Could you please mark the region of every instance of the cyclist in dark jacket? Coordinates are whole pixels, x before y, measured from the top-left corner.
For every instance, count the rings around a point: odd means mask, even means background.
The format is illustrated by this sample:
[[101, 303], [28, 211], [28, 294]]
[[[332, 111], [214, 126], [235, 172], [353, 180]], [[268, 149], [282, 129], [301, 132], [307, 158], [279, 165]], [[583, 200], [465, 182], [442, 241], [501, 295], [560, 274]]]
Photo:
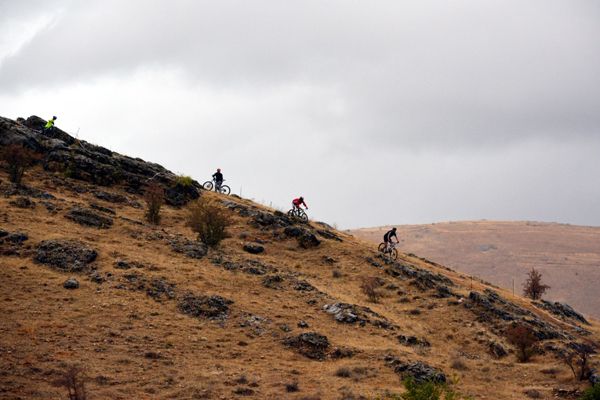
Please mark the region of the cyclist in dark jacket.
[[218, 168], [216, 173], [213, 174], [212, 177], [215, 182], [217, 190], [222, 185], [224, 178], [220, 168]]
[[301, 195], [300, 197], [295, 199], [292, 201], [294, 209], [295, 208], [301, 209], [299, 208], [301, 207], [299, 206], [304, 205], [305, 208], [308, 209], [303, 197]]
[[395, 227], [393, 227], [393, 228], [385, 233], [383, 238], [386, 246], [386, 250], [389, 249], [392, 242], [392, 238], [393, 236], [396, 240], [396, 243], [399, 243], [396, 233], [397, 228]]

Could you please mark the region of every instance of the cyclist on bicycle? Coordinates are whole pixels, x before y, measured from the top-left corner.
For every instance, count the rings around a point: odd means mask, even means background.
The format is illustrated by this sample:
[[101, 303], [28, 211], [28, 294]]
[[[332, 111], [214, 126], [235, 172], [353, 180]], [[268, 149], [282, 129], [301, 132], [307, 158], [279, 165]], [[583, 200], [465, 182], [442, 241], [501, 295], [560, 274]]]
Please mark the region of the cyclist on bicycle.
[[220, 168], [218, 168], [216, 173], [213, 174], [212, 177], [215, 182], [216, 190], [217, 191], [221, 186], [224, 180], [223, 175]]
[[294, 210], [295, 209], [301, 209], [300, 205], [304, 205], [305, 209], [309, 210], [308, 209], [308, 208], [305, 202], [304, 203], [304, 199], [301, 195], [300, 197], [295, 199], [292, 202]]
[[52, 119], [48, 120], [44, 127], [43, 126], [42, 133], [45, 135], [47, 135], [54, 131], [55, 126], [54, 128], [55, 120], [58, 118], [55, 116], [53, 116]]
[[397, 228], [393, 226], [393, 228], [385, 233], [383, 238], [384, 240], [386, 252], [390, 249], [392, 242], [392, 237], [396, 238], [396, 243], [399, 243], [396, 233]]

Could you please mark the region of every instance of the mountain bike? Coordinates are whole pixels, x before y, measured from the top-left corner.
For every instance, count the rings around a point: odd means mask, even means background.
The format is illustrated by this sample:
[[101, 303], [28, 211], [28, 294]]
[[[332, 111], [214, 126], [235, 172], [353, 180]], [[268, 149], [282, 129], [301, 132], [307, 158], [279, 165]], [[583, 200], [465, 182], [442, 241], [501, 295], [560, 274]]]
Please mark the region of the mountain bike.
[[214, 188], [215, 192], [224, 194], [229, 195], [230, 193], [230, 187], [222, 184], [218, 185], [214, 178], [212, 181], [207, 181], [203, 183], [203, 188], [210, 191]]
[[298, 207], [293, 207], [295, 208], [290, 209], [287, 214], [288, 216], [294, 219], [297, 219], [303, 222], [308, 222], [308, 217], [304, 210]]
[[378, 247], [378, 251], [386, 255], [392, 260], [396, 260], [398, 255], [398, 250], [394, 247], [396, 246], [396, 242], [389, 242], [389, 243], [388, 247], [383, 241], [382, 243], [380, 243]]

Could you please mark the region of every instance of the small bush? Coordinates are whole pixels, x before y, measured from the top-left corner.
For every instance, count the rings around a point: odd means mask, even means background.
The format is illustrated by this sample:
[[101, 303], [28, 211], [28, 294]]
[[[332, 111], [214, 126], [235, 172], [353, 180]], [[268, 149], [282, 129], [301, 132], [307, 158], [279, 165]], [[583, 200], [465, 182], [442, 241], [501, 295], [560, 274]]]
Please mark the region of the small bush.
[[218, 245], [220, 241], [228, 237], [226, 229], [232, 222], [230, 216], [224, 208], [217, 205], [215, 201], [202, 197], [190, 205], [187, 221], [187, 225], [198, 234], [198, 239], [208, 246], [214, 246]]
[[600, 400], [600, 384], [595, 384], [594, 386], [589, 388], [585, 390], [583, 394], [580, 398], [579, 400]]
[[364, 294], [366, 294], [369, 300], [374, 303], [378, 302], [381, 296], [377, 290], [381, 285], [379, 279], [375, 277], [364, 277], [360, 287]]
[[520, 362], [528, 362], [530, 359], [536, 351], [536, 344], [538, 340], [534, 335], [530, 328], [523, 325], [516, 325], [509, 328], [506, 333], [508, 341], [517, 348], [517, 357]]
[[85, 381], [87, 378], [82, 368], [75, 366], [71, 366], [66, 369], [57, 380], [53, 381], [55, 386], [67, 388], [68, 400], [86, 400], [87, 396], [85, 388]]
[[352, 373], [350, 369], [347, 367], [341, 367], [336, 371], [335, 375], [338, 377], [348, 378], [351, 377]]
[[176, 184], [187, 188], [193, 186], [193, 181], [192, 177], [184, 175], [178, 175], [176, 179]]
[[164, 190], [159, 184], [155, 183], [151, 183], [147, 188], [145, 194], [145, 200], [147, 204], [147, 208], [145, 216], [147, 221], [150, 223], [157, 225], [160, 223], [161, 216], [160, 215], [160, 210], [164, 202]]
[[332, 277], [335, 278], [341, 278], [342, 276], [342, 274], [340, 270], [334, 269], [332, 272]]
[[582, 381], [588, 379], [592, 372], [589, 363], [590, 355], [597, 353], [594, 344], [590, 342], [580, 342], [582, 343], [573, 342], [568, 344], [568, 348], [563, 350], [559, 353], [559, 357], [571, 370], [575, 379]]
[[26, 169], [30, 167], [40, 160], [41, 156], [31, 150], [19, 145], [11, 144], [0, 150], [0, 159], [6, 163], [10, 181], [20, 186], [23, 175]]
[[540, 299], [550, 286], [542, 284], [541, 280], [542, 274], [538, 271], [536, 269], [532, 268], [530, 272], [528, 273], [528, 277], [523, 286], [523, 292], [525, 296], [530, 298], [536, 300]]
[[420, 383], [411, 378], [409, 378], [403, 381], [406, 391], [400, 397], [405, 400], [453, 400], [458, 399], [457, 394], [449, 388], [446, 384], [429, 381]]

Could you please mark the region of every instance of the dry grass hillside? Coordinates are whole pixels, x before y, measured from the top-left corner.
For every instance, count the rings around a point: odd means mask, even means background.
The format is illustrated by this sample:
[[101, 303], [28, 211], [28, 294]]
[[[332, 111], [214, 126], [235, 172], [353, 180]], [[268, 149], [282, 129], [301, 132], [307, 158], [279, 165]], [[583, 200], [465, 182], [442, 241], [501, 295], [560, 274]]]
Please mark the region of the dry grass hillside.
[[[125, 182], [102, 187], [73, 178], [72, 161], [68, 170], [51, 172], [38, 166], [26, 172], [23, 188], [11, 185], [4, 171], [0, 177], [0, 399], [68, 399], [66, 389], [56, 385], [72, 365], [83, 368], [88, 399], [376, 399], [384, 399], [403, 392], [402, 377], [445, 379], [462, 397], [478, 399], [573, 398], [590, 383], [575, 380], [568, 366], [556, 357], [565, 347], [584, 341], [599, 342], [600, 326], [597, 321], [584, 322], [553, 307], [546, 308], [416, 256], [402, 255], [396, 263], [379, 256], [374, 247], [319, 222], [295, 223], [284, 215], [241, 199], [202, 191], [201, 197], [214, 199], [234, 221], [220, 246], [206, 251], [186, 224], [186, 206], [164, 206], [159, 227], [144, 222], [144, 198]], [[519, 363], [505, 333], [513, 323], [527, 327], [540, 339], [538, 352], [529, 363]], [[375, 291], [368, 297], [364, 288], [366, 283]], [[592, 356], [591, 365], [599, 365], [598, 357]], [[259, 246], [265, 251], [251, 255]]]
[[[513, 278], [515, 282], [515, 291], [521, 292], [527, 272], [533, 267], [543, 272], [543, 280], [552, 287], [545, 296], [554, 301], [566, 302], [580, 311], [596, 318], [600, 318], [600, 297], [597, 293], [600, 280], [600, 228], [551, 223], [475, 221], [477, 222], [458, 222], [397, 226], [401, 250], [415, 253], [448, 266], [459, 271], [476, 276], [512, 291]], [[386, 227], [360, 229], [352, 232], [357, 236], [375, 243], [380, 242]]]

